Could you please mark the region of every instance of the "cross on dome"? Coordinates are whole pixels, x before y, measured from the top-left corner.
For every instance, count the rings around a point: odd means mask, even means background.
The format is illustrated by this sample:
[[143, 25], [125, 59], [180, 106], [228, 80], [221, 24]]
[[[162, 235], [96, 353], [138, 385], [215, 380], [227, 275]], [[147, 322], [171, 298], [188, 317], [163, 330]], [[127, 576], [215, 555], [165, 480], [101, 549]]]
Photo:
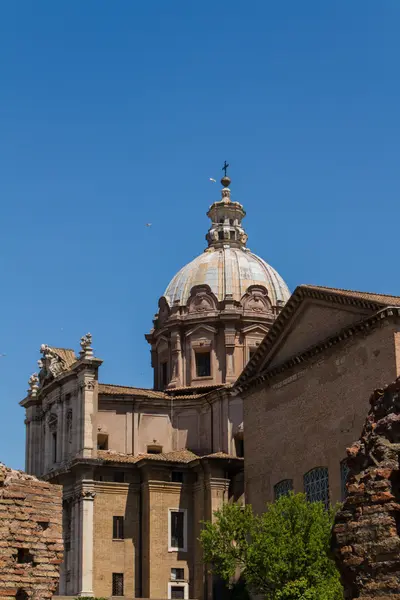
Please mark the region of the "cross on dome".
[[223, 168], [224, 174], [221, 180], [223, 187], [221, 191], [221, 200], [212, 204], [207, 213], [212, 222], [211, 226], [206, 236], [209, 248], [215, 248], [227, 246], [245, 248], [247, 240], [247, 235], [242, 227], [241, 223], [246, 214], [241, 203], [231, 201], [229, 186], [232, 180], [226, 175], [229, 165], [225, 159]]

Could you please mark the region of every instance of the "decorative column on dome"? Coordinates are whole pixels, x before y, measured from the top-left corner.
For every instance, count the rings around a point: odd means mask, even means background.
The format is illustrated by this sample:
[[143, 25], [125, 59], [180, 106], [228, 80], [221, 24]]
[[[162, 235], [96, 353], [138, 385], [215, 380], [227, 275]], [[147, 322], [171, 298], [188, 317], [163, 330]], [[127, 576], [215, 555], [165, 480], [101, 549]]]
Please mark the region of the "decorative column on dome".
[[171, 378], [168, 387], [171, 388], [180, 387], [182, 384], [182, 354], [180, 334], [179, 330], [171, 332]]
[[241, 225], [242, 220], [246, 214], [242, 205], [238, 202], [231, 201], [231, 191], [229, 187], [231, 180], [226, 174], [228, 166], [225, 160], [224, 170], [225, 174], [221, 181], [223, 187], [221, 193], [221, 200], [211, 205], [206, 215], [213, 221], [206, 237], [209, 249], [230, 246], [245, 249], [247, 238], [248, 237]]

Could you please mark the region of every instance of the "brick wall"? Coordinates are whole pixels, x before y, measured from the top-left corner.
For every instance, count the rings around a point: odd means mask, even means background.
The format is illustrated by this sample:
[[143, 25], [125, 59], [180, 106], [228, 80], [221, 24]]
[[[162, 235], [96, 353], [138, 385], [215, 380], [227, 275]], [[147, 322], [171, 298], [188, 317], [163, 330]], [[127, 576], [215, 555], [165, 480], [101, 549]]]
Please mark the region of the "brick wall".
[[63, 557], [62, 526], [62, 494], [61, 487], [39, 481], [35, 478], [24, 473], [10, 469], [0, 463], [0, 596], [4, 599], [18, 598], [22, 600], [29, 598], [36, 600], [51, 598], [58, 584], [59, 570]]
[[367, 600], [374, 598], [381, 600], [400, 598], [400, 472], [399, 467], [400, 443], [400, 379], [383, 389], [376, 390], [370, 398], [371, 407], [362, 432], [360, 439], [347, 450], [350, 471], [347, 483], [347, 497], [342, 509], [336, 516], [332, 544], [344, 585], [346, 599], [357, 598]]
[[251, 503], [256, 511], [263, 511], [267, 501], [272, 501], [274, 497], [274, 485], [284, 479], [293, 479], [295, 492], [303, 492], [303, 475], [315, 467], [328, 467], [331, 498], [333, 503], [341, 499], [340, 463], [346, 456], [346, 447], [359, 437], [368, 407], [367, 399], [371, 389], [384, 385], [397, 377], [397, 359], [395, 349], [395, 331], [399, 328], [396, 324], [386, 322], [366, 336], [354, 337], [327, 350], [313, 359], [287, 370], [272, 381], [247, 391], [244, 400], [244, 427], [246, 502]]

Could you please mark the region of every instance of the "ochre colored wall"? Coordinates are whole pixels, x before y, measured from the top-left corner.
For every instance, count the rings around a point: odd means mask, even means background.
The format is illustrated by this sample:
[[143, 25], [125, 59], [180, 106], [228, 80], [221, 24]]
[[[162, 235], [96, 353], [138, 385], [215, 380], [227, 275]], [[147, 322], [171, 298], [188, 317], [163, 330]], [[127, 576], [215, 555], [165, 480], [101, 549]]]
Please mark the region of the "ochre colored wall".
[[[138, 573], [136, 573], [138, 560], [139, 530], [139, 515], [140, 489], [138, 484], [120, 483], [96, 482], [96, 493], [94, 504], [94, 591], [95, 597], [108, 597], [112, 595], [112, 573], [124, 573], [124, 591], [126, 596], [133, 597], [138, 595]], [[113, 516], [124, 516], [124, 540], [113, 540]]]

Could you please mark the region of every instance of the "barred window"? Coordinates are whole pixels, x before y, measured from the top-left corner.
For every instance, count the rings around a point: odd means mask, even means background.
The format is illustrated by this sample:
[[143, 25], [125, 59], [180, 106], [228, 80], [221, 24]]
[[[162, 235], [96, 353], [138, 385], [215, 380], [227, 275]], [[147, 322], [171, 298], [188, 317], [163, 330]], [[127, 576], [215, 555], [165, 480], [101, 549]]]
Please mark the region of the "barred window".
[[274, 494], [275, 500], [278, 500], [281, 496], [288, 495], [291, 490], [292, 492], [293, 488], [293, 480], [291, 479], [286, 479], [277, 483], [274, 487]]
[[349, 468], [347, 463], [347, 459], [343, 459], [340, 464], [341, 486], [341, 498], [343, 502], [345, 500], [347, 495], [347, 491], [346, 484], [349, 472]]
[[308, 501], [313, 502], [322, 501], [327, 509], [329, 506], [329, 480], [328, 469], [325, 467], [318, 467], [313, 469], [304, 475], [304, 490]]
[[112, 596], [124, 596], [124, 577], [123, 573], [113, 573], [112, 576]]
[[170, 596], [171, 600], [183, 600], [185, 596], [184, 591], [185, 593], [185, 590], [183, 586], [171, 586], [171, 592]]

